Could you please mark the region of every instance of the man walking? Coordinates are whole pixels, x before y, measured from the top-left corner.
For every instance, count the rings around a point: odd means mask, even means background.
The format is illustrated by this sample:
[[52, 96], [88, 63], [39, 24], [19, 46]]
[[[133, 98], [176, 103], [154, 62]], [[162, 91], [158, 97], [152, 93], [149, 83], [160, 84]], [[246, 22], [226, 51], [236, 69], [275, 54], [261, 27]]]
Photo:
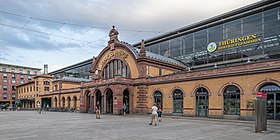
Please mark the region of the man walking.
[[96, 115], [96, 119], [100, 119], [100, 105], [98, 101], [95, 106]]
[[157, 113], [158, 107], [157, 109], [156, 104], [155, 102], [152, 108], [152, 112], [151, 121], [149, 124], [150, 125], [152, 125], [153, 121], [155, 123], [155, 127], [157, 125], [156, 120]]

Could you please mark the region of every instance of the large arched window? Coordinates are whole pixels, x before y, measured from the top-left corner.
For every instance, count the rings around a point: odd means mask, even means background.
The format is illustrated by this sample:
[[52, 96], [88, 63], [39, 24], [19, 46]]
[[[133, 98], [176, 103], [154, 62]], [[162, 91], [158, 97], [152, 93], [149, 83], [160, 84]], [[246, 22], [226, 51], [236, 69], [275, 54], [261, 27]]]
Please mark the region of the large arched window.
[[103, 70], [103, 78], [105, 79], [112, 78], [117, 75], [128, 78], [130, 78], [130, 72], [129, 68], [126, 64], [126, 63], [121, 60], [117, 59], [113, 60], [107, 63]]
[[223, 94], [224, 98], [224, 114], [227, 115], [240, 115], [240, 91], [238, 87], [231, 85], [226, 87]]

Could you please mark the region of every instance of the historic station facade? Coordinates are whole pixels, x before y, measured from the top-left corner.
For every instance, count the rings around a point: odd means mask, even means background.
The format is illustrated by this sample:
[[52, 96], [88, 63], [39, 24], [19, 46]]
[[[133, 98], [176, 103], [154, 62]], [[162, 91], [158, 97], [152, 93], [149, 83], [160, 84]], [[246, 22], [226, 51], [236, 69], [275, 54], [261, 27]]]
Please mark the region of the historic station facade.
[[280, 84], [280, 59], [260, 60], [252, 62], [237, 63], [222, 67], [215, 67], [193, 70], [176, 60], [146, 51], [144, 41], [142, 41], [140, 50], [124, 42], [118, 41], [118, 30], [112, 29], [109, 34], [110, 38], [108, 45], [95, 59], [93, 63], [92, 81], [82, 83], [80, 89], [80, 112], [91, 112], [97, 102], [101, 103], [101, 109], [103, 113], [119, 114], [124, 103], [128, 105], [129, 113], [149, 113], [150, 109], [154, 102], [162, 106], [164, 114], [176, 114], [188, 116], [200, 116], [224, 118], [229, 117], [234, 118], [238, 118], [254, 116], [254, 105], [255, 93], [259, 91], [267, 93], [272, 99], [268, 108], [268, 116], [273, 119], [279, 119], [279, 110], [280, 106], [279, 102], [280, 96], [279, 90]]

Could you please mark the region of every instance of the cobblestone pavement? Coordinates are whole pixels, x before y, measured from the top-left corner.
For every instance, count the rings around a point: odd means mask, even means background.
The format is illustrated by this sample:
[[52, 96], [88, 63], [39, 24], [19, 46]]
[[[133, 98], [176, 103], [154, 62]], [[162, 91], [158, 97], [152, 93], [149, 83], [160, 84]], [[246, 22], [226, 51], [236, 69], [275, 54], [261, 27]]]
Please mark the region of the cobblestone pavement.
[[203, 118], [181, 117], [164, 116], [162, 121], [156, 126], [148, 125], [151, 116], [145, 115], [140, 116], [138, 115], [130, 115], [126, 116], [116, 115], [101, 115], [101, 119], [95, 119], [95, 114], [73, 113], [51, 112], [47, 112], [44, 114], [39, 114], [34, 111], [21, 111], [15, 112], [0, 112], [0, 140], [18, 139], [37, 140], [37, 139], [48, 140], [75, 140], [79, 139], [112, 140], [150, 140], [155, 139], [168, 140], [172, 139], [181, 140], [185, 140], [189, 139], [194, 140], [205, 139], [210, 140], [215, 139], [226, 140], [224, 139], [231, 140], [237, 139], [244, 140], [251, 140], [255, 139], [264, 140], [280, 140], [280, 121], [269, 121], [268, 130], [262, 133], [254, 133], [254, 122], [250, 121], [224, 120]]

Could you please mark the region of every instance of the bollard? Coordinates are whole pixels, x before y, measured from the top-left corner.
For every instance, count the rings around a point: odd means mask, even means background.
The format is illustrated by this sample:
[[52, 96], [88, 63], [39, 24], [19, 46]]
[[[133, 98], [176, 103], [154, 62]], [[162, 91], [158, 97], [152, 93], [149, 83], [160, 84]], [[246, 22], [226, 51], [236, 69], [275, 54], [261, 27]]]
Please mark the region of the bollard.
[[255, 132], [257, 133], [262, 131], [262, 111], [261, 106], [262, 94], [261, 92], [257, 92], [255, 103], [255, 116], [256, 114], [255, 123]]
[[267, 131], [267, 94], [263, 93], [262, 96], [262, 129], [263, 131]]

